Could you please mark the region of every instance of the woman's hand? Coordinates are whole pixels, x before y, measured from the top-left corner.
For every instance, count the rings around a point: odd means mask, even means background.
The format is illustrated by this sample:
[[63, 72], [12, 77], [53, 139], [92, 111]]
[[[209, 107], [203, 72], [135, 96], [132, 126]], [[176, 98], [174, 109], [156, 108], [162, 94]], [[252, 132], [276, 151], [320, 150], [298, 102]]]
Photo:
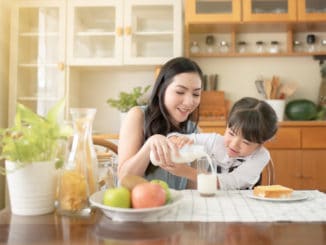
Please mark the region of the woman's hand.
[[149, 138], [148, 139], [146, 143], [149, 144], [150, 149], [153, 153], [155, 158], [159, 163], [160, 161], [160, 167], [161, 165], [166, 166], [172, 166], [173, 164], [171, 161], [171, 152], [178, 152], [178, 147], [170, 140], [166, 137], [162, 135], [157, 134], [155, 135], [154, 135]]

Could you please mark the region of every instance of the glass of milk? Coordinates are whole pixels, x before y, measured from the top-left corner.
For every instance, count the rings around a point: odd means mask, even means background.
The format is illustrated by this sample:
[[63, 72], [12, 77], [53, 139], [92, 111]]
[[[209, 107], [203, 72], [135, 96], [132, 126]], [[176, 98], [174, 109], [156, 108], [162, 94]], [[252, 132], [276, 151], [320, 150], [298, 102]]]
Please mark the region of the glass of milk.
[[206, 197], [214, 196], [216, 194], [217, 188], [217, 179], [216, 172], [214, 168], [207, 158], [208, 157], [203, 157], [199, 159], [197, 159], [197, 189], [201, 196]]

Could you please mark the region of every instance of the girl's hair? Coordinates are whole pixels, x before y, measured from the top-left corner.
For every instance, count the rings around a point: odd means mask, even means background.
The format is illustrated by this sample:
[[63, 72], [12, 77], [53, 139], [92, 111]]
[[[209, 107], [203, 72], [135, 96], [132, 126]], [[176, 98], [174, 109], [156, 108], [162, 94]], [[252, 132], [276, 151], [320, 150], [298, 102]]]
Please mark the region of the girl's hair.
[[278, 128], [277, 125], [277, 116], [275, 112], [271, 106], [264, 101], [249, 97], [245, 97], [237, 101], [233, 106], [229, 114], [227, 126], [231, 129], [236, 132], [240, 131], [244, 139], [248, 140], [248, 141], [261, 144], [267, 140], [271, 139], [276, 133]]
[[157, 134], [167, 135], [169, 133], [175, 131], [183, 133], [186, 133], [187, 127], [187, 122], [192, 119], [195, 123], [192, 132], [196, 129], [198, 122], [198, 107], [194, 112], [190, 114], [187, 120], [179, 125], [174, 125], [170, 122], [168, 113], [165, 107], [164, 102], [165, 93], [166, 89], [170, 84], [175, 76], [182, 73], [197, 73], [203, 82], [203, 76], [202, 71], [198, 65], [193, 61], [187, 58], [183, 57], [178, 57], [172, 59], [163, 65], [159, 73], [155, 82], [149, 101], [148, 109], [145, 112], [145, 140], [152, 135]]

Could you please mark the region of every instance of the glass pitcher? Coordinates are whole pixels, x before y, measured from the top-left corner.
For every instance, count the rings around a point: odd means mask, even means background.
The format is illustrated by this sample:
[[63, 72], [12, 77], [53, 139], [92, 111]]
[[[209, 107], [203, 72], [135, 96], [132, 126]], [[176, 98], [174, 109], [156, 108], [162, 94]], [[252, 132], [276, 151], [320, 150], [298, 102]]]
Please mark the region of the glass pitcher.
[[91, 212], [89, 201], [89, 196], [98, 190], [97, 175], [97, 168], [98, 164], [92, 139], [92, 125], [95, 117], [96, 109], [90, 108], [72, 108], [70, 112], [72, 116], [74, 132], [70, 151], [63, 170], [61, 172], [58, 189], [58, 205], [57, 210], [60, 214], [67, 215], [73, 215], [82, 216], [89, 215]]

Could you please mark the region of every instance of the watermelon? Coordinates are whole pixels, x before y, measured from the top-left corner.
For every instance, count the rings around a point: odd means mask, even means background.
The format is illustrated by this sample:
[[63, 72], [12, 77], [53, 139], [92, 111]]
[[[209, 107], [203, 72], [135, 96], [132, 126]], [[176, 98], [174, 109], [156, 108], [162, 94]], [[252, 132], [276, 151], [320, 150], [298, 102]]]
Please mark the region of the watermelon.
[[287, 103], [285, 110], [286, 117], [290, 120], [302, 120], [302, 121], [315, 119], [317, 115], [317, 105], [313, 102], [309, 100], [305, 99], [297, 99], [291, 101]]

